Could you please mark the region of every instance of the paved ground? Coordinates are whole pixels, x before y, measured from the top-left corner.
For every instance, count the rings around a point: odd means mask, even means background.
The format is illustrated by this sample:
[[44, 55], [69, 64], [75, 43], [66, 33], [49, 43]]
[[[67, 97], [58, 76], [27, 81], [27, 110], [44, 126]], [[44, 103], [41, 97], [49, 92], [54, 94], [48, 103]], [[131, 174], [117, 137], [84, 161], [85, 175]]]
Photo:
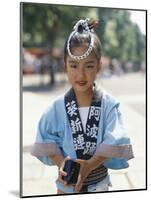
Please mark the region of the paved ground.
[[[145, 188], [145, 168], [146, 170], [145, 161], [145, 136], [146, 132], [145, 123], [145, 77], [141, 74], [138, 73], [134, 74], [130, 74], [119, 77], [114, 77], [110, 79], [100, 79], [98, 76], [98, 82], [104, 88], [110, 92], [121, 101], [121, 106], [124, 116], [125, 125], [131, 137], [135, 155], [135, 159], [129, 160], [130, 168], [122, 170], [110, 170], [112, 181], [113, 186], [110, 190], [121, 190], [140, 189]], [[48, 82], [48, 77], [44, 76], [44, 80], [40, 80], [40, 77], [26, 76], [23, 80], [24, 89], [23, 96], [23, 195], [28, 196], [52, 194], [56, 193], [55, 181], [57, 177], [57, 167], [53, 166], [45, 166], [35, 158], [30, 155], [29, 152], [31, 146], [34, 142], [35, 138], [37, 121], [42, 113], [47, 107], [52, 100], [58, 95], [62, 94], [69, 87], [66, 83], [64, 76], [59, 76], [58, 74], [57, 79], [62, 83], [58, 83], [54, 88], [47, 87], [43, 88], [38, 86], [39, 81]]]

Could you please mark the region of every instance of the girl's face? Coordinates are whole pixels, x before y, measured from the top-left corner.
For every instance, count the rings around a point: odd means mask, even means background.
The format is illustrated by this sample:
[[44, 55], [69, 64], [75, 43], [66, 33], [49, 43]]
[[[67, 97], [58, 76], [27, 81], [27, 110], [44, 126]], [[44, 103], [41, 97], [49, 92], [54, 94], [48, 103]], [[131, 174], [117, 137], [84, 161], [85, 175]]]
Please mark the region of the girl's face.
[[[85, 92], [92, 91], [93, 84], [96, 78], [96, 75], [100, 69], [100, 63], [96, 58], [95, 54], [93, 52], [86, 58], [81, 60], [77, 60], [73, 59], [69, 56], [66, 57], [65, 66], [67, 73], [68, 79], [75, 91], [76, 92]], [[72, 48], [72, 53], [75, 55], [81, 55], [86, 51], [87, 47], [74, 47], [76, 48]]]

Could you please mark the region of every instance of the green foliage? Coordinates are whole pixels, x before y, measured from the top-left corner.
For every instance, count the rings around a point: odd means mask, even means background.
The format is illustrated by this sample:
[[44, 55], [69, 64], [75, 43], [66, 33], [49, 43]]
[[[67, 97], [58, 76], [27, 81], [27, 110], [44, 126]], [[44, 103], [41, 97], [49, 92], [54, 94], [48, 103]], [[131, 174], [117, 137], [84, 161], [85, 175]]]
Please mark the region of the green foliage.
[[135, 63], [139, 63], [144, 62], [145, 58], [145, 36], [140, 32], [139, 27], [135, 24], [131, 22], [129, 12], [125, 10], [111, 9], [103, 8], [99, 8], [98, 11], [99, 19], [103, 21], [104, 26], [102, 26], [102, 30], [101, 31], [101, 26], [99, 32], [102, 39], [102, 44], [105, 56], [108, 56], [112, 58], [116, 58], [122, 61], [123, 62], [125, 62], [129, 60]]
[[[73, 6], [75, 7], [63, 6], [59, 6], [43, 4], [38, 4], [24, 3], [23, 6], [23, 45], [28, 46], [34, 46], [41, 45], [51, 47], [49, 48], [53, 47], [55, 41], [59, 38], [67, 36], [71, 30], [71, 28], [73, 25], [72, 23], [80, 18], [85, 18], [88, 8], [84, 7], [78, 8], [80, 7]], [[78, 14], [78, 17], [74, 17]]]

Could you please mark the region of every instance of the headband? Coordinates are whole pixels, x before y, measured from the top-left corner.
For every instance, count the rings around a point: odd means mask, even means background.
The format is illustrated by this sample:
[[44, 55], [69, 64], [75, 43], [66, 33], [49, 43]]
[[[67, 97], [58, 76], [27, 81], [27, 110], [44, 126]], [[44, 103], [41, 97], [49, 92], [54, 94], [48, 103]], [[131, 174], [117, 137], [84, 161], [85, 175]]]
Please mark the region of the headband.
[[[69, 36], [67, 43], [67, 50], [70, 57], [76, 60], [79, 60], [84, 59], [89, 56], [92, 51], [94, 44], [94, 39], [92, 35], [92, 31], [93, 32], [95, 31], [91, 28], [90, 30], [88, 23], [89, 19], [88, 18], [84, 20], [79, 20], [75, 25], [73, 29], [73, 30]], [[85, 30], [88, 34], [91, 40], [90, 43], [89, 47], [86, 52], [82, 55], [78, 56], [72, 54], [70, 48], [70, 41], [74, 34], [78, 32], [79, 32], [79, 27], [81, 26], [83, 30]]]

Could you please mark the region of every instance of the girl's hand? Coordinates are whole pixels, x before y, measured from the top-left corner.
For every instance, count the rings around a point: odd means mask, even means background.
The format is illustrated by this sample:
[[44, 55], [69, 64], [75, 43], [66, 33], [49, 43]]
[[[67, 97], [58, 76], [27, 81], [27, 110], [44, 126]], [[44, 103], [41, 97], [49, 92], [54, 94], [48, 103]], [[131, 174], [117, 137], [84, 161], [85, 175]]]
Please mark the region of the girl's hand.
[[92, 169], [90, 164], [88, 160], [77, 159], [74, 161], [80, 164], [80, 170], [77, 182], [75, 186], [75, 190], [76, 192], [80, 192], [82, 186], [85, 179], [93, 169]]
[[89, 174], [90, 172], [96, 168], [108, 158], [104, 157], [93, 155], [89, 160], [85, 160], [77, 159], [75, 161], [80, 164], [80, 170], [77, 183], [76, 182], [75, 188], [76, 192], [79, 192], [82, 186], [85, 179]]
[[67, 182], [62, 179], [62, 176], [67, 176], [67, 173], [64, 171], [63, 170], [65, 163], [66, 160], [70, 160], [71, 159], [68, 155], [63, 161], [59, 169], [59, 172], [58, 179], [56, 179], [64, 185], [64, 187], [67, 187]]

